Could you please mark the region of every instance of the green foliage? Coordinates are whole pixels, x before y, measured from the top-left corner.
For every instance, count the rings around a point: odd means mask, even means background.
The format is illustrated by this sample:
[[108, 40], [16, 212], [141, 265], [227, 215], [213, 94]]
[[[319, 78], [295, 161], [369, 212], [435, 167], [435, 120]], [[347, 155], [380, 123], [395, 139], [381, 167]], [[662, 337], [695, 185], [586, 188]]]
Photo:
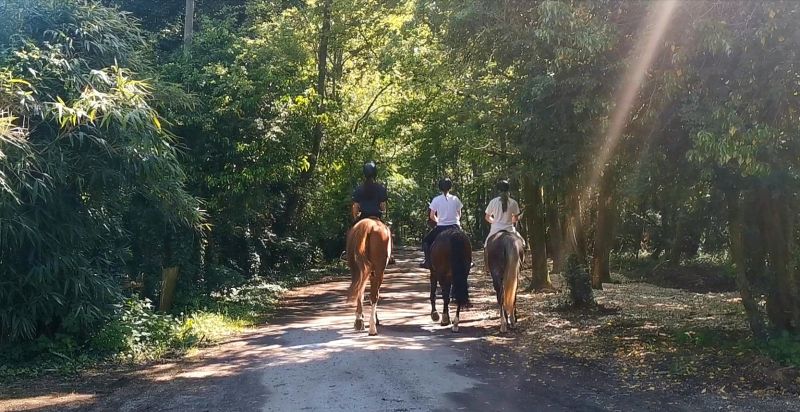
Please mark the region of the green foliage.
[[789, 334], [784, 334], [770, 339], [761, 345], [761, 350], [769, 356], [785, 365], [795, 367], [800, 367], [800, 340], [797, 336], [793, 336]]
[[162, 128], [162, 120], [150, 104], [152, 86], [131, 70], [140, 66], [141, 33], [127, 16], [91, 3], [63, 1], [42, 2], [10, 2], [2, 9], [3, 19], [19, 30], [0, 39], [0, 93], [6, 120], [0, 147], [0, 168], [4, 189], [0, 196], [0, 340], [30, 339], [40, 335], [61, 332], [81, 334], [103, 319], [110, 305], [118, 299], [131, 235], [123, 229], [123, 219], [134, 198], [159, 211], [164, 220], [173, 225], [196, 226], [200, 221], [198, 202], [181, 187], [185, 178], [180, 166], [172, 137]]
[[153, 312], [151, 303], [145, 299], [132, 298], [125, 301], [118, 316], [112, 319], [91, 341], [91, 346], [102, 352], [116, 354], [135, 360], [150, 359], [163, 356], [168, 350], [181, 346], [183, 339], [180, 333], [181, 329], [181, 322], [172, 316]]

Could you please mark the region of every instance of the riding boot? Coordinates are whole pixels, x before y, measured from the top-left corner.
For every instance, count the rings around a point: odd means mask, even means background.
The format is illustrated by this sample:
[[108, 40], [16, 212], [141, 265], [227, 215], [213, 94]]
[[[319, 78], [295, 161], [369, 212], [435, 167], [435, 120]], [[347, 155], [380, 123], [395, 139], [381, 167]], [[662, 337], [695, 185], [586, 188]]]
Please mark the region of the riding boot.
[[424, 254], [424, 259], [422, 263], [420, 265], [421, 268], [429, 269], [431, 268], [429, 254], [430, 256], [430, 248], [428, 244], [424, 242], [422, 246]]

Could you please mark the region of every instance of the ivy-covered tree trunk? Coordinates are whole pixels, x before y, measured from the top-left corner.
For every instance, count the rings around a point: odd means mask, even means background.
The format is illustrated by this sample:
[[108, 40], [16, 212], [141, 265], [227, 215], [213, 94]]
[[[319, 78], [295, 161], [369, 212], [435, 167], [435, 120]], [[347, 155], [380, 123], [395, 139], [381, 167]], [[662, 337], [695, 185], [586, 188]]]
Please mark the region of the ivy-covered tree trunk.
[[595, 232], [591, 279], [592, 287], [596, 289], [602, 289], [602, 283], [610, 281], [610, 253], [613, 245], [614, 237], [614, 226], [617, 212], [616, 205], [616, 200], [613, 194], [615, 189], [614, 175], [610, 170], [606, 170], [602, 179], [598, 196], [597, 211], [597, 220]]
[[583, 214], [580, 196], [579, 189], [573, 188], [572, 192], [568, 196], [566, 234], [568, 238], [566, 244], [569, 248], [568, 254], [573, 253], [584, 263], [587, 259], [587, 239], [583, 222]]
[[797, 332], [800, 328], [800, 301], [798, 301], [798, 279], [795, 261], [794, 216], [788, 195], [779, 189], [771, 189], [761, 186], [759, 192], [760, 210], [762, 214], [764, 242], [768, 252], [768, 256], [772, 277], [769, 288], [769, 297], [767, 301], [767, 311], [771, 325], [781, 331]]
[[185, 10], [184, 33], [184, 51], [187, 52], [190, 50], [192, 43], [194, 32], [194, 20], [195, 0], [186, 0]]
[[755, 294], [746, 272], [747, 262], [745, 244], [745, 213], [741, 205], [739, 190], [730, 189], [726, 194], [726, 198], [728, 217], [728, 230], [731, 256], [736, 275], [736, 284], [739, 291], [751, 331], [757, 339], [762, 339], [766, 338], [766, 328], [755, 298]]
[[315, 175], [324, 141], [325, 132], [322, 118], [326, 111], [325, 103], [326, 91], [326, 81], [328, 73], [327, 63], [328, 59], [328, 50], [331, 34], [331, 14], [332, 0], [324, 0], [322, 7], [322, 23], [319, 35], [319, 43], [317, 51], [317, 73], [316, 90], [317, 96], [316, 113], [317, 117], [311, 135], [311, 150], [308, 156], [308, 167], [300, 174], [297, 184], [294, 189], [289, 193], [283, 217], [276, 225], [277, 234], [285, 235], [293, 225], [296, 218], [302, 211], [304, 194], [310, 186]]
[[686, 217], [682, 211], [677, 211], [674, 218], [674, 231], [667, 255], [667, 261], [671, 264], [676, 265], [680, 265], [684, 244], [684, 239], [686, 231]]
[[552, 288], [552, 284], [549, 275], [547, 261], [545, 207], [543, 199], [542, 186], [526, 177], [523, 184], [524, 196], [528, 204], [525, 214], [528, 228], [528, 241], [531, 251], [533, 267], [531, 281], [527, 290], [539, 290]]
[[561, 217], [559, 213], [558, 204], [555, 196], [550, 195], [546, 202], [547, 241], [547, 251], [553, 262], [553, 271], [558, 273], [562, 272], [564, 263], [563, 255], [564, 245], [563, 226]]

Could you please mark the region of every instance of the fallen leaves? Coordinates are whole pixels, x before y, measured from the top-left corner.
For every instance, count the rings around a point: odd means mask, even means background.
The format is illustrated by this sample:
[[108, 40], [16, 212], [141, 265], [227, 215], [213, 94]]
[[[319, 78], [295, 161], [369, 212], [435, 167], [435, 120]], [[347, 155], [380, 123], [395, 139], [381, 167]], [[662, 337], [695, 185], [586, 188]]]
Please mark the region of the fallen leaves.
[[[779, 366], [743, 343], [750, 336], [740, 299], [735, 292], [724, 292], [724, 281], [712, 276], [712, 292], [702, 292], [703, 282], [695, 282], [686, 290], [658, 286], [631, 280], [615, 273], [610, 284], [605, 284], [603, 290], [595, 291], [599, 309], [578, 311], [559, 309], [560, 293], [519, 293], [517, 307], [522, 319], [511, 347], [532, 359], [553, 354], [567, 356], [587, 365], [591, 364], [613, 369], [623, 377], [626, 386], [632, 389], [651, 391], [669, 386], [695, 387], [702, 382], [704, 394], [707, 387], [715, 388], [714, 393], [764, 393], [785, 390], [800, 392], [800, 376], [794, 381], [768, 378]], [[478, 288], [491, 288], [489, 277], [476, 277]], [[561, 288], [562, 280], [558, 274], [550, 276], [556, 289]]]

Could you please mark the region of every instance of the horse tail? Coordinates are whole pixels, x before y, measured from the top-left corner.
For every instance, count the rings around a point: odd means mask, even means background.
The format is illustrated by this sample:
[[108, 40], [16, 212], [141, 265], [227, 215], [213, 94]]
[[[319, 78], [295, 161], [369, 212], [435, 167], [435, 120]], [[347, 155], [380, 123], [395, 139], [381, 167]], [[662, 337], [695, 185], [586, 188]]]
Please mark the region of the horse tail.
[[450, 238], [451, 252], [451, 268], [453, 279], [453, 287], [454, 297], [457, 304], [462, 305], [469, 303], [468, 285], [467, 281], [469, 273], [471, 260], [471, 247], [469, 243], [469, 239], [462, 232], [458, 231]]
[[347, 244], [346, 249], [348, 264], [351, 274], [351, 283], [347, 293], [347, 302], [353, 302], [362, 296], [369, 274], [370, 263], [368, 259], [368, 255], [369, 235], [371, 231], [371, 226], [368, 219], [364, 219], [351, 228], [347, 238]]
[[502, 285], [503, 283], [503, 296], [502, 305], [506, 313], [513, 314], [515, 303], [518, 284], [518, 278], [521, 262], [521, 250], [518, 239], [514, 239], [513, 235], [505, 235], [503, 248], [504, 254], [504, 263]]

